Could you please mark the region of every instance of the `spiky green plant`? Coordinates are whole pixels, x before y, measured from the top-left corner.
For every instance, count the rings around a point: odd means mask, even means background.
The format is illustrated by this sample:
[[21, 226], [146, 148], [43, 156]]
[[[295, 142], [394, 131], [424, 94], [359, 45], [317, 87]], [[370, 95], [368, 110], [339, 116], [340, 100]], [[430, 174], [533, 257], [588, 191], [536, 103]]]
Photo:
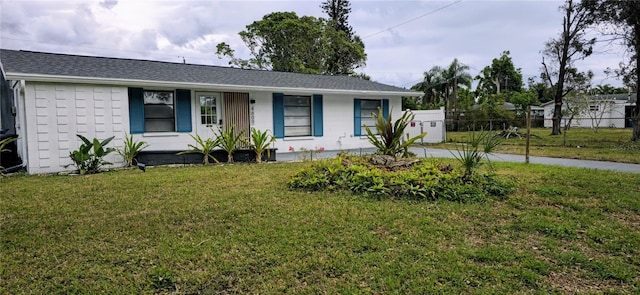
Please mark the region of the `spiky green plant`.
[[367, 125], [365, 128], [369, 142], [375, 146], [378, 154], [394, 156], [409, 157], [408, 148], [418, 140], [426, 136], [426, 132], [410, 138], [407, 133], [406, 140], [403, 140], [404, 133], [406, 128], [413, 119], [414, 119], [415, 115], [408, 111], [405, 111], [399, 119], [394, 122], [390, 112], [387, 118], [384, 118], [381, 108], [378, 109], [378, 114], [373, 114], [375, 121], [375, 128], [377, 134], [373, 133]]
[[478, 134], [474, 132], [470, 135], [467, 143], [462, 145], [462, 147], [456, 147], [456, 153], [451, 152], [454, 157], [460, 162], [464, 171], [464, 177], [468, 179], [473, 176], [478, 169], [483, 165], [483, 160], [486, 160], [489, 165], [492, 166], [488, 155], [492, 154], [496, 147], [502, 143], [502, 137], [498, 136], [493, 136], [488, 133], [483, 131]]
[[125, 162], [125, 167], [130, 167], [133, 165], [133, 161], [139, 152], [150, 145], [143, 141], [134, 141], [133, 135], [125, 134], [124, 142], [124, 146], [122, 149], [118, 149], [117, 152], [124, 158]]
[[244, 129], [239, 132], [235, 132], [235, 127], [232, 125], [223, 130], [216, 132], [218, 142], [217, 146], [227, 152], [228, 158], [227, 162], [231, 163], [234, 161], [233, 156], [233, 152], [239, 149], [240, 145], [246, 141], [244, 138]]
[[198, 153], [203, 155], [203, 164], [206, 165], [210, 164], [209, 159], [211, 159], [217, 163], [219, 162], [216, 158], [212, 156], [211, 151], [217, 147], [219, 142], [218, 138], [214, 139], [210, 138], [202, 139], [198, 134], [194, 135], [190, 134], [190, 135], [195, 142], [195, 145], [191, 144], [187, 144], [190, 150], [183, 151], [176, 154], [180, 155], [192, 153]]
[[250, 138], [251, 142], [251, 146], [256, 154], [256, 162], [261, 164], [262, 159], [262, 155], [265, 150], [267, 151], [267, 158], [270, 158], [270, 152], [268, 148], [276, 139], [270, 132], [269, 130], [262, 131], [251, 127], [251, 134]]

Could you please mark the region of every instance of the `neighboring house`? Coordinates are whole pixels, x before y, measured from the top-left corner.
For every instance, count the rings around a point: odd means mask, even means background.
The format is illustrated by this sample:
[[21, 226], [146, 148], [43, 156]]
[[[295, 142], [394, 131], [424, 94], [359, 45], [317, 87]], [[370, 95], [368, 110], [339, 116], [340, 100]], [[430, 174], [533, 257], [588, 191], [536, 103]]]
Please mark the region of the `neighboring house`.
[[[582, 98], [575, 98], [562, 104], [563, 117], [559, 126], [564, 127], [572, 116], [571, 112], [574, 111], [573, 118], [570, 127], [601, 128], [624, 128], [631, 127], [631, 119], [632, 110], [636, 100], [636, 93], [622, 94], [594, 95]], [[550, 128], [553, 126], [554, 102], [550, 101], [542, 105], [544, 109], [544, 127]]]
[[[401, 115], [401, 96], [419, 96], [421, 93], [347, 76], [328, 76], [242, 69], [178, 63], [7, 50], [0, 51], [0, 63], [16, 102], [15, 130], [19, 137], [18, 152], [25, 162], [28, 173], [47, 173], [72, 170], [69, 152], [78, 148], [80, 144], [76, 134], [99, 139], [116, 136], [112, 143], [115, 147], [122, 147], [125, 134], [133, 134], [136, 140], [144, 140], [151, 145], [145, 150], [172, 155], [194, 143], [190, 135], [213, 137], [213, 130], [232, 125], [247, 132], [252, 127], [263, 130], [271, 130], [277, 139], [274, 146], [279, 152], [288, 152], [289, 148], [340, 150], [371, 146], [366, 138], [363, 126], [372, 123], [371, 113], [380, 108], [387, 114], [392, 110], [394, 119]], [[107, 158], [117, 166], [123, 164], [120, 155], [112, 154]]]

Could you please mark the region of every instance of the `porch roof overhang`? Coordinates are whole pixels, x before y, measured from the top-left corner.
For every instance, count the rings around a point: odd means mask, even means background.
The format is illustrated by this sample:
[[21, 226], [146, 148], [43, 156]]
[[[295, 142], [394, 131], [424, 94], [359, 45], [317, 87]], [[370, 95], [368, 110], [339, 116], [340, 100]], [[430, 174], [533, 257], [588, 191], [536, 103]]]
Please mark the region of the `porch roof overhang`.
[[407, 91], [390, 91], [368, 90], [332, 89], [262, 86], [223, 84], [167, 81], [140, 80], [93, 77], [50, 75], [11, 72], [6, 72], [6, 76], [7, 80], [23, 80], [29, 82], [73, 83], [84, 84], [98, 84], [131, 87], [151, 87], [174, 88], [183, 88], [195, 90], [226, 91], [259, 91], [309, 94], [336, 94], [360, 96], [394, 96], [415, 97], [423, 95], [423, 92]]

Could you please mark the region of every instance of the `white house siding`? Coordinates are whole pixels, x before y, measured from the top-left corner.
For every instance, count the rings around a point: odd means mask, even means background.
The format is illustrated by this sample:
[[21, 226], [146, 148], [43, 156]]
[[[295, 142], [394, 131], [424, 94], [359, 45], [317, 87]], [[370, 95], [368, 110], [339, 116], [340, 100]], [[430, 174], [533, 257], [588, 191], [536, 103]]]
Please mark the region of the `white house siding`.
[[[323, 148], [329, 150], [342, 150], [373, 147], [364, 136], [354, 136], [354, 99], [389, 99], [389, 105], [394, 119], [401, 115], [401, 97], [377, 96], [366, 96], [323, 94], [322, 92], [317, 92], [323, 95], [323, 136], [314, 137], [314, 136], [303, 137], [283, 138], [277, 140], [274, 146], [278, 149], [278, 153], [285, 153], [289, 152], [289, 148], [293, 147], [296, 152], [302, 149], [314, 149]], [[273, 100], [271, 92], [255, 92], [250, 94], [250, 98], [256, 100], [255, 107], [255, 113], [249, 116], [254, 118], [254, 124], [251, 126], [263, 130], [268, 129], [273, 131], [273, 111], [272, 107]], [[308, 93], [284, 92], [287, 95], [311, 95]]]
[[[571, 122], [571, 127], [591, 128], [595, 126], [598, 120], [600, 121], [598, 125], [599, 128], [625, 128], [625, 122], [624, 118], [625, 114], [625, 101], [620, 101], [606, 102], [600, 101], [591, 103], [591, 105], [597, 105], [600, 110], [604, 110], [604, 114], [600, 111], [592, 114], [593, 120], [587, 112], [575, 115]], [[544, 127], [549, 128], [553, 127], [553, 120], [554, 106], [553, 102], [548, 104], [544, 105]], [[564, 116], [559, 125], [563, 128], [571, 116]], [[566, 110], [566, 104], [563, 104], [561, 109]]]
[[[112, 136], [116, 136], [109, 146], [121, 147], [124, 136], [124, 130], [128, 130], [127, 101], [127, 88], [119, 87], [92, 85], [82, 85], [55, 83], [25, 82], [25, 101], [27, 145], [28, 154], [27, 159], [29, 173], [48, 173], [74, 169], [64, 167], [72, 163], [69, 157], [70, 152], [77, 149], [82, 141], [75, 134], [80, 134], [90, 139], [97, 138], [101, 140]], [[108, 156], [106, 160], [118, 164], [122, 163], [121, 157], [114, 153]]]

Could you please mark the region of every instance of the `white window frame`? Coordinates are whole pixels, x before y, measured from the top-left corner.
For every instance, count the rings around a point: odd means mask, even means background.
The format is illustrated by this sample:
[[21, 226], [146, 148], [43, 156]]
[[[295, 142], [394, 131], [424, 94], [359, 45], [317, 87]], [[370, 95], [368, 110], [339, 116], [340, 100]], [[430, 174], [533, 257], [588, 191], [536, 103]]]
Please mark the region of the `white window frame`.
[[[169, 90], [151, 90], [143, 89], [143, 96], [144, 118], [145, 128], [144, 132], [148, 133], [176, 132], [176, 95], [175, 91]], [[148, 124], [149, 121], [158, 120], [169, 119], [167, 118], [148, 118], [149, 113], [147, 106], [162, 105], [162, 104], [146, 103], [146, 93], [170, 93], [171, 95], [172, 101], [170, 105], [172, 110], [172, 130], [149, 130], [147, 129], [150, 124]], [[163, 105], [169, 105], [168, 103]]]

